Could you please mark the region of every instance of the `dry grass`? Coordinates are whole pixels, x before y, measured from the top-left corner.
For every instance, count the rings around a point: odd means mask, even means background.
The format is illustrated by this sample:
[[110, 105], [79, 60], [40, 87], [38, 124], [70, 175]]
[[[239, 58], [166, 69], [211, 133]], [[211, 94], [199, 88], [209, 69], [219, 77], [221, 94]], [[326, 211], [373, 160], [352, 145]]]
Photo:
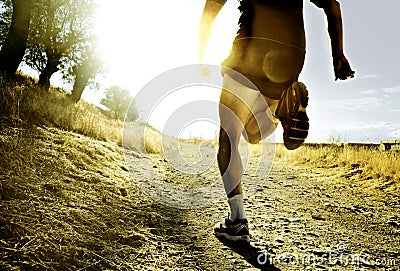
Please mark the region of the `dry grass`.
[[363, 147], [332, 144], [331, 145], [309, 146], [306, 145], [294, 151], [288, 151], [282, 145], [278, 145], [276, 149], [276, 159], [287, 161], [292, 163], [316, 167], [329, 168], [341, 171], [343, 177], [357, 181], [361, 181], [368, 187], [382, 189], [389, 191], [400, 191], [400, 153], [392, 151], [380, 151], [374, 146], [369, 147], [363, 146]]
[[164, 150], [170, 148], [171, 144], [175, 141], [171, 138], [162, 134], [162, 133], [151, 126], [152, 125], [136, 122], [127, 122], [124, 127], [123, 136], [123, 146], [128, 149], [132, 149], [138, 152], [144, 153], [155, 154], [163, 154]]
[[26, 124], [42, 125], [55, 127], [70, 131], [74, 131], [95, 138], [103, 140], [116, 142], [121, 141], [121, 134], [122, 122], [114, 119], [109, 119], [101, 109], [95, 106], [82, 101], [75, 103], [71, 102], [68, 98], [67, 93], [62, 90], [55, 88], [51, 88], [50, 91], [46, 92], [37, 87], [34, 80], [19, 74], [13, 81], [6, 81], [0, 77], [1, 98], [0, 105], [2, 109], [0, 116], [4, 122], [8, 122], [15, 126]]
[[[115, 142], [121, 146], [123, 142], [123, 121], [114, 119], [110, 119], [106, 112], [98, 107], [83, 101], [76, 103], [71, 102], [68, 98], [68, 94], [64, 91], [56, 88], [51, 88], [49, 92], [44, 92], [37, 87], [34, 80], [20, 74], [14, 81], [5, 81], [0, 76], [0, 94], [1, 98], [0, 103], [1, 110], [0, 115], [1, 122], [16, 127], [21, 127], [26, 124], [43, 125], [49, 127], [56, 127], [68, 131], [72, 131], [98, 139], [110, 142]], [[131, 138], [125, 137], [126, 142], [135, 148], [140, 149], [141, 142], [144, 140], [145, 149], [141, 150], [150, 153], [162, 153], [163, 148], [168, 147], [170, 143], [168, 138], [162, 137], [161, 133], [152, 127], [141, 123], [129, 123], [128, 126], [135, 129], [130, 134]]]
[[[192, 237], [191, 227], [187, 227], [187, 213], [156, 204], [139, 192], [126, 167], [120, 147], [122, 143], [122, 122], [108, 119], [99, 108], [83, 102], [76, 104], [70, 103], [63, 92], [54, 89], [48, 93], [43, 93], [35, 87], [31, 79], [23, 77], [13, 83], [0, 80], [1, 95], [0, 100], [1, 116], [0, 147], [0, 270], [136, 270], [138, 266], [154, 270], [161, 266], [185, 266], [184, 255], [196, 252], [196, 241]], [[371, 187], [399, 191], [400, 158], [398, 154], [363, 148], [339, 147], [333, 145], [329, 147], [303, 147], [291, 153], [278, 146], [276, 152], [277, 159], [308, 166], [329, 168], [341, 171], [344, 178], [365, 182]], [[150, 153], [161, 153], [163, 148], [175, 142], [149, 126], [138, 123], [130, 123], [131, 131], [125, 138], [129, 147]], [[260, 145], [254, 145], [249, 147], [252, 155], [260, 155]], [[168, 257], [161, 257], [156, 251], [167, 251]], [[200, 139], [194, 139], [198, 144]]]
[[[35, 81], [24, 76], [19, 76], [13, 81], [6, 81], [0, 78], [0, 229], [0, 270], [132, 270], [143, 261], [157, 260], [151, 252], [157, 248], [157, 239], [148, 230], [156, 224], [168, 227], [171, 223], [163, 220], [159, 214], [166, 210], [142, 195], [133, 182], [127, 168], [121, 151], [123, 122], [111, 119], [100, 109], [83, 101], [76, 104], [69, 101], [65, 92], [53, 88], [48, 92], [43, 92], [35, 86]], [[160, 141], [155, 139], [158, 132], [151, 128], [151, 135], [146, 140], [146, 148], [151, 152], [160, 152]], [[173, 221], [181, 221], [180, 213], [172, 213]], [[135, 124], [138, 130], [144, 124]]]
[[[171, 232], [165, 236], [159, 237], [151, 230], [154, 226], [161, 229], [174, 227], [173, 234], [184, 241], [190, 233], [182, 233], [175, 223], [184, 220], [183, 213], [173, 209], [168, 209], [155, 203], [140, 193], [126, 168], [121, 149], [114, 143], [101, 141], [72, 132], [63, 131], [56, 128], [11, 128], [3, 127], [0, 132], [0, 270], [135, 270], [137, 266], [146, 266], [143, 262], [158, 261], [153, 252], [157, 250], [159, 240], [170, 236]], [[182, 247], [176, 243], [176, 251], [183, 251]], [[168, 221], [164, 216], [172, 217]], [[171, 244], [170, 254], [174, 248]]]
[[83, 101], [76, 103], [71, 103], [64, 93], [59, 93], [55, 92], [40, 93], [30, 92], [26, 99], [23, 110], [27, 120], [31, 119], [31, 122], [35, 122], [42, 123], [48, 126], [50, 125], [68, 130], [73, 131], [99, 139], [107, 141], [120, 142], [121, 138], [122, 121], [107, 118], [98, 107], [94, 106]]

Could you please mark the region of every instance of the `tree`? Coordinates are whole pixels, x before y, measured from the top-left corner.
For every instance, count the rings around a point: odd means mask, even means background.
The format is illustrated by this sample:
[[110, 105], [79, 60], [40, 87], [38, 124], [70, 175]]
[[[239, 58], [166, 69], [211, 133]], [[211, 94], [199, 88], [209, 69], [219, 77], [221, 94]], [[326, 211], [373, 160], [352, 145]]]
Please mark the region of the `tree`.
[[12, 5], [12, 1], [10, 0], [5, 0], [0, 2], [0, 46], [3, 44], [9, 32], [10, 27], [12, 18], [12, 12], [13, 10]]
[[25, 58], [26, 64], [40, 72], [38, 84], [46, 90], [50, 88], [50, 79], [53, 74], [59, 71], [59, 65], [63, 62], [67, 62], [71, 60], [71, 55], [70, 51], [78, 44], [87, 42], [92, 35], [94, 14], [95, 8], [94, 0], [37, 0], [32, 10], [32, 22], [31, 29], [28, 41], [28, 49]]
[[136, 108], [133, 103], [133, 105], [129, 108], [130, 105], [134, 102], [133, 98], [130, 94], [128, 90], [124, 89], [117, 85], [113, 85], [105, 91], [105, 98], [101, 99], [100, 103], [108, 108], [110, 112], [114, 114], [115, 119], [123, 119], [129, 109], [129, 111], [126, 118], [130, 121], [135, 121], [138, 117], [138, 113]]
[[126, 116], [126, 121], [135, 121], [137, 120], [139, 116], [137, 108], [135, 104], [135, 100], [133, 98], [132, 100], [127, 111]]
[[88, 42], [79, 44], [74, 46], [74, 50], [71, 50], [71, 56], [67, 57], [71, 60], [69, 61], [64, 61], [60, 66], [61, 71], [63, 75], [63, 79], [72, 84], [73, 84], [73, 88], [71, 92], [70, 99], [75, 103], [79, 101], [85, 88], [89, 85], [90, 86], [95, 86], [96, 79], [104, 70], [104, 64], [98, 52], [96, 45], [96, 38], [91, 38]]
[[333, 130], [329, 132], [329, 136], [328, 137], [327, 142], [333, 144], [337, 144], [344, 143], [345, 135], [343, 132], [335, 130]]
[[[17, 70], [19, 65], [23, 58], [26, 50], [29, 31], [30, 25], [30, 20], [32, 0], [12, 0], [12, 17], [11, 22], [8, 33], [2, 45], [0, 52], [0, 72], [9, 76], [13, 76]], [[9, 1], [4, 1], [5, 9], [9, 3]]]

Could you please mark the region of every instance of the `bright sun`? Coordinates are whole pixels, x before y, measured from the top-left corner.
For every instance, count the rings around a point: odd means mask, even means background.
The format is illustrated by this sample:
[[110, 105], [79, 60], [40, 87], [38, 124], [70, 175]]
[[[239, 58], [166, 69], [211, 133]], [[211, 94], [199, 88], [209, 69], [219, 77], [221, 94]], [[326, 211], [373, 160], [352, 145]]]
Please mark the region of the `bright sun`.
[[[100, 47], [103, 55], [107, 62], [108, 71], [106, 80], [111, 84], [117, 84], [130, 90], [132, 95], [136, 95], [144, 85], [162, 73], [180, 66], [198, 64], [198, 30], [200, 18], [205, 1], [169, 0], [143, 1], [121, 0], [110, 1], [106, 0], [99, 0], [100, 8], [96, 29], [99, 35]], [[237, 12], [230, 10], [237, 7], [227, 5], [216, 20], [205, 57], [205, 62], [216, 65], [220, 64], [228, 54], [235, 34], [237, 19], [228, 17]], [[172, 100], [167, 107], [171, 110], [175, 107], [181, 106], [182, 102], [178, 99]], [[159, 124], [152, 123], [157, 129], [162, 129]], [[153, 117], [154, 121], [166, 116]], [[160, 110], [160, 115], [164, 112]]]
[[[165, 71], [179, 66], [198, 63], [197, 31], [204, 1], [165, 0], [147, 1], [115, 0], [115, 1], [100, 0], [100, 9], [96, 28], [99, 36], [101, 50], [108, 63], [110, 79], [128, 87], [138, 85]], [[219, 64], [228, 54], [236, 26], [236, 21], [229, 18], [228, 23], [224, 21], [224, 16], [222, 12], [220, 18], [216, 21], [205, 58], [205, 61], [211, 64]]]

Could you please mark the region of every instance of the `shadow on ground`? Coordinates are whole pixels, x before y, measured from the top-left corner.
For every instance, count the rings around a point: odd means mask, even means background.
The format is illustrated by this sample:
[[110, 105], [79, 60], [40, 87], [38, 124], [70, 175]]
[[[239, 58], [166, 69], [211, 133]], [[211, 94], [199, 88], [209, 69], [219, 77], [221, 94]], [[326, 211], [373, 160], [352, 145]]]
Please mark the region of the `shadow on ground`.
[[231, 241], [224, 238], [218, 238], [218, 240], [233, 251], [240, 255], [250, 264], [256, 268], [265, 271], [279, 271], [282, 269], [276, 268], [271, 262], [266, 261], [264, 252], [259, 248], [254, 246], [250, 243], [245, 241]]

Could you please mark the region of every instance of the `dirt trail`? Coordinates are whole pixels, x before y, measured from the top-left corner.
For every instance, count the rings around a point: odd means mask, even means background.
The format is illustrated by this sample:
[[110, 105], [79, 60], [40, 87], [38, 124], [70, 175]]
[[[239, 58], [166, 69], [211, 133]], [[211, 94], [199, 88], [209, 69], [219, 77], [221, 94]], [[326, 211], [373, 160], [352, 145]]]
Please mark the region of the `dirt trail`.
[[[340, 168], [332, 169], [311, 169], [282, 162], [275, 162], [269, 175], [255, 190], [245, 195], [245, 206], [250, 225], [252, 240], [249, 245], [241, 243], [237, 244], [216, 239], [212, 234], [212, 225], [228, 214], [224, 198], [209, 207], [193, 210], [185, 211], [188, 226], [193, 232], [190, 238], [194, 240], [191, 245], [195, 244], [193, 250], [186, 251], [179, 260], [176, 267], [191, 270], [252, 270], [252, 268], [268, 270], [400, 270], [400, 218], [399, 214], [400, 198], [374, 190], [364, 190], [361, 185], [344, 178]], [[218, 172], [216, 166], [208, 170], [206, 175], [177, 176], [168, 161], [154, 155], [152, 160], [155, 170], [163, 174], [167, 183], [178, 179], [177, 183], [183, 182], [187, 185], [201, 181], [206, 184], [218, 178]], [[250, 176], [246, 175], [243, 181], [245, 189], [251, 178], [258, 178], [254, 175]], [[156, 268], [167, 268], [161, 262]], [[164, 257], [169, 258], [169, 253], [165, 252]], [[175, 195], [178, 201], [180, 195]]]
[[[206, 161], [215, 163], [211, 168], [196, 174], [184, 174], [178, 168], [186, 161], [158, 155], [145, 155], [133, 152], [127, 164], [121, 150], [117, 145], [57, 129], [39, 127], [34, 129], [2, 129], [0, 135], [0, 270], [260, 270], [400, 270], [400, 264], [400, 197], [375, 190], [366, 190], [360, 183], [341, 177], [347, 174], [339, 168], [327, 169], [313, 169], [275, 161], [269, 175], [265, 176], [269, 164], [256, 173], [246, 173], [243, 182], [246, 190], [245, 205], [252, 237], [251, 244], [231, 243], [215, 238], [212, 232], [213, 225], [227, 215], [227, 208], [212, 145], [202, 145]], [[147, 182], [142, 182], [157, 192], [161, 187], [154, 186], [154, 180], [181, 188], [206, 187], [215, 186], [217, 192], [205, 195], [204, 199], [219, 199], [199, 209], [179, 209], [166, 206], [144, 195], [137, 185], [140, 178]], [[199, 159], [199, 146], [184, 145], [181, 150], [192, 164]], [[183, 194], [172, 194], [171, 200], [184, 203]], [[128, 167], [136, 173], [133, 177], [128, 171]], [[258, 186], [249, 186], [256, 179]], [[250, 160], [250, 168], [257, 166]]]

